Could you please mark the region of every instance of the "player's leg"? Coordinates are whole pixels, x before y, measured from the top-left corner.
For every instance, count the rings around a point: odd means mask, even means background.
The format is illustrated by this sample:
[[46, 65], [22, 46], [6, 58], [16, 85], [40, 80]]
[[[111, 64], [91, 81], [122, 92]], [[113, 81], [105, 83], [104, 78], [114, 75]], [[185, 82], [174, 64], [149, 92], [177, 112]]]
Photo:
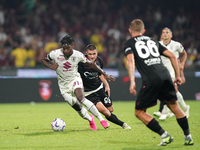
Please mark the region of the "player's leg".
[[97, 102], [96, 106], [99, 111], [100, 112], [105, 116], [107, 120], [111, 121], [111, 122], [120, 126], [124, 128], [125, 129], [131, 129], [127, 124], [118, 119], [116, 115], [111, 113], [102, 103], [103, 102]]
[[[148, 128], [161, 136], [161, 141], [159, 145], [160, 146], [164, 146], [172, 142], [173, 141], [173, 137], [166, 131], [161, 127], [157, 120], [150, 115], [151, 114], [146, 113], [146, 109], [150, 107], [154, 106], [157, 104], [157, 100], [158, 98], [161, 102], [162, 100], [164, 98], [159, 95], [164, 95], [165, 91], [162, 89], [167, 89], [163, 84], [167, 80], [159, 80], [157, 79], [153, 81], [155, 82], [150, 82], [145, 85], [145, 88], [141, 88], [138, 94], [138, 96], [135, 105], [135, 116], [143, 122]], [[169, 77], [169, 73], [168, 76], [166, 73], [166, 78]], [[173, 83], [171, 81], [171, 83], [173, 87]], [[175, 90], [174, 93], [175, 95]]]
[[175, 102], [171, 102], [167, 104], [168, 106], [175, 115], [178, 123], [182, 129], [184, 133], [185, 139], [185, 143], [183, 144], [188, 145], [192, 145], [194, 144], [189, 130], [189, 127], [187, 118], [184, 113], [180, 108], [176, 100]]
[[176, 96], [177, 94], [178, 102], [183, 109], [187, 118], [189, 117], [189, 111], [190, 107], [191, 106], [187, 105], [186, 104], [181, 93], [178, 91], [177, 90]]
[[74, 91], [75, 94], [77, 98], [81, 103], [82, 104], [86, 107], [86, 109], [92, 113], [95, 117], [97, 117], [100, 122], [105, 129], [109, 127], [110, 125], [109, 123], [105, 121], [105, 120], [101, 115], [94, 104], [86, 98], [84, 97], [84, 93], [83, 88], [76, 88]]
[[[177, 100], [176, 91], [172, 82], [172, 80], [169, 82], [165, 82], [165, 86], [163, 86], [162, 92], [160, 96], [161, 96], [161, 99], [169, 99], [166, 102], [167, 105], [170, 109], [175, 115], [178, 123], [182, 129], [184, 133], [185, 137], [185, 144], [188, 145], [193, 145], [193, 141], [190, 134], [189, 129], [188, 122], [187, 118], [184, 113], [179, 106]], [[167, 87], [169, 88], [166, 88]]]
[[167, 132], [159, 125], [158, 121], [155, 120], [157, 119], [155, 119], [150, 115], [147, 113], [146, 114], [146, 110], [141, 110], [135, 109], [135, 116], [139, 119], [151, 130], [160, 135], [162, 139], [160, 144], [158, 145], [160, 146], [164, 146], [172, 142], [173, 141], [173, 137], [171, 137], [171, 135]]
[[66, 93], [63, 95], [63, 97], [68, 104], [74, 109], [75, 109], [82, 118], [88, 120], [90, 125], [91, 130], [95, 130], [97, 129], [96, 125], [94, 121], [94, 117], [91, 115], [89, 115], [87, 111], [76, 98], [71, 96], [70, 94]]
[[[99, 111], [98, 107], [100, 106], [101, 108], [105, 107], [103, 108], [107, 108], [105, 109], [110, 111], [108, 112], [113, 112], [114, 110], [112, 103], [112, 100], [108, 95], [104, 88], [100, 89], [100, 90], [96, 92], [97, 96], [99, 97], [101, 102], [98, 102], [96, 105], [96, 106]], [[106, 119], [120, 126], [124, 129], [131, 129], [131, 127], [126, 123], [118, 119], [118, 118], [115, 114], [111, 113], [108, 113], [111, 115], [105, 115]]]
[[86, 109], [92, 113], [95, 117], [97, 117], [100, 122], [103, 121], [103, 122], [105, 121], [108, 125], [109, 127], [109, 125], [104, 119], [99, 112], [94, 104], [86, 98], [85, 99], [83, 86], [82, 79], [79, 77], [77, 77], [72, 83], [71, 81], [72, 87], [72, 91], [73, 93], [76, 97], [79, 102], [86, 107]]
[[154, 112], [154, 116], [160, 117], [162, 114], [163, 109], [164, 105], [164, 102], [160, 101], [159, 110], [156, 112]]
[[159, 118], [159, 120], [164, 120], [168, 118], [168, 117], [172, 117], [175, 115], [169, 111], [171, 110], [166, 106], [168, 105], [164, 105], [162, 114], [161, 115]]
[[112, 106], [108, 107], [105, 107], [111, 112], [115, 111], [114, 110], [114, 107]]

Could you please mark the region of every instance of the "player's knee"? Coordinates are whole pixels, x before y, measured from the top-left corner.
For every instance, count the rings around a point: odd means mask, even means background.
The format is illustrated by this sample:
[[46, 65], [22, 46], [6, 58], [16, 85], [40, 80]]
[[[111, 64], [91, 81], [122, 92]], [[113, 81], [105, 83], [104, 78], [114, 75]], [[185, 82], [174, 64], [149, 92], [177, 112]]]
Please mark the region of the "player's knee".
[[69, 94], [65, 93], [63, 96], [64, 100], [71, 106], [73, 106], [76, 102], [76, 98], [73, 97]]
[[142, 111], [135, 109], [135, 116], [138, 118], [140, 118], [141, 114], [142, 116]]
[[104, 109], [106, 110], [102, 111], [102, 114], [106, 117], [110, 117], [111, 114], [109, 110], [108, 109]]
[[84, 96], [83, 90], [79, 88], [77, 88], [77, 90], [76, 88], [74, 92], [76, 96], [76, 98], [79, 99], [77, 100], [81, 102], [85, 97]]
[[114, 110], [113, 106], [109, 107], [106, 108], [111, 112], [115, 111]]

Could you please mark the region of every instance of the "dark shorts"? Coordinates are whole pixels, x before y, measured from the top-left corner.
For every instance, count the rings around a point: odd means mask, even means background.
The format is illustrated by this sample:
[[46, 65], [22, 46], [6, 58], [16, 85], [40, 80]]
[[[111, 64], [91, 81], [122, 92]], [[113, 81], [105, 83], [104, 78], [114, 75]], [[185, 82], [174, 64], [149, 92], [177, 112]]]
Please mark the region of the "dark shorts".
[[139, 110], [147, 109], [148, 108], [153, 106], [157, 104], [157, 100], [163, 101], [166, 103], [177, 100], [176, 92], [172, 81], [171, 78], [168, 78], [164, 80], [155, 80], [155, 81], [150, 83], [148, 82], [143, 83], [143, 84], [138, 94], [138, 96], [136, 102], [135, 108]]
[[101, 101], [105, 107], [111, 107], [112, 105], [112, 100], [111, 99], [105, 91], [105, 89], [103, 88], [98, 91], [87, 96], [85, 97], [96, 105], [98, 101], [99, 103]]

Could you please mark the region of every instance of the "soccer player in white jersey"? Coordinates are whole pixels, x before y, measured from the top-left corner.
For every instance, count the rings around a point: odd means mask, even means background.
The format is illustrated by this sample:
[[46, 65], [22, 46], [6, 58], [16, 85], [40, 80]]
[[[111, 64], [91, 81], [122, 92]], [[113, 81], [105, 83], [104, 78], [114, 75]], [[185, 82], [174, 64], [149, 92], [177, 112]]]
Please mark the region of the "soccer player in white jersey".
[[[93, 115], [95, 115], [94, 116], [98, 118], [100, 122], [105, 129], [109, 127], [109, 123], [105, 121], [97, 109], [94, 104], [84, 97], [84, 93], [82, 80], [79, 73], [78, 72], [78, 62], [82, 62], [86, 64], [90, 67], [97, 71], [101, 74], [103, 74], [106, 80], [110, 81], [114, 81], [116, 79], [110, 75], [106, 74], [102, 69], [93, 62], [88, 60], [82, 53], [74, 49], [73, 50], [74, 43], [74, 39], [68, 35], [61, 40], [61, 42], [62, 48], [57, 49], [52, 51], [45, 57], [41, 60], [41, 63], [46, 67], [56, 71], [58, 80], [58, 84], [60, 89], [60, 91], [64, 98], [67, 103], [74, 109], [75, 109], [82, 118], [88, 120], [91, 130], [97, 130], [97, 128], [95, 124]], [[93, 116], [88, 114], [87, 110], [91, 112]], [[83, 104], [86, 108], [86, 109], [82, 106]], [[54, 61], [53, 63], [51, 62]]]
[[[179, 68], [181, 76], [181, 79], [184, 84], [185, 80], [185, 79], [183, 71], [185, 62], [187, 58], [187, 54], [182, 45], [182, 44], [176, 41], [172, 40], [172, 31], [168, 28], [164, 28], [162, 31], [162, 36], [161, 34], [162, 40], [163, 41], [160, 41], [161, 44], [166, 46], [168, 50], [169, 50], [175, 55], [177, 59], [180, 59], [179, 64]], [[189, 112], [190, 106], [186, 104], [181, 93], [178, 90], [178, 88], [175, 84], [176, 93], [178, 100], [179, 103], [182, 107], [184, 111], [187, 118], [189, 117]], [[163, 113], [160, 112], [161, 110], [160, 108], [158, 112], [154, 112], [154, 115], [161, 117], [158, 119], [163, 120], [164, 120], [168, 117], [173, 116], [173, 114], [169, 113], [169, 110], [165, 104], [161, 102], [161, 106], [160, 106], [162, 109], [162, 105], [164, 105]], [[172, 79], [174, 82], [175, 77], [175, 73], [171, 63], [169, 59], [164, 56], [161, 56], [162, 61], [165, 67], [169, 70]], [[183, 55], [179, 58], [179, 54]]]

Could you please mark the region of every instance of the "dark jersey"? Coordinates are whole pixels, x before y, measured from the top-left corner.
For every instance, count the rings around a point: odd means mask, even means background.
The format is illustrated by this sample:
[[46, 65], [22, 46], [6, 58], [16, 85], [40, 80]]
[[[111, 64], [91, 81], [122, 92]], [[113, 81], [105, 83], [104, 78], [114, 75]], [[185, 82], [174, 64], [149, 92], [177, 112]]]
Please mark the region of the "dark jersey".
[[[99, 77], [100, 73], [95, 70], [91, 68], [85, 64], [81, 62], [78, 65], [78, 71], [80, 74], [83, 81], [84, 89], [85, 92], [92, 91], [96, 89], [100, 86], [102, 82]], [[97, 58], [95, 62], [100, 68], [103, 68], [103, 64], [101, 58], [97, 56]], [[86, 57], [88, 56], [86, 55], [85, 55]]]
[[161, 56], [166, 49], [166, 48], [162, 46], [159, 42], [147, 36], [136, 36], [138, 37], [131, 38], [123, 44], [123, 48], [125, 56], [131, 53], [135, 54], [134, 55], [135, 63], [137, 69], [140, 73], [143, 80], [144, 81], [151, 81], [152, 79], [156, 79], [161, 78], [162, 74], [166, 72], [167, 70], [164, 66], [161, 60], [160, 55], [161, 53]]
[[168, 102], [177, 100], [176, 93], [175, 89], [168, 70], [167, 69], [163, 64], [160, 57], [166, 49], [166, 48], [162, 46], [159, 42], [149, 37], [145, 36], [139, 36], [132, 38], [125, 42], [123, 46], [123, 48], [125, 55], [132, 53], [134, 54], [135, 64], [142, 77], [143, 82], [139, 92], [137, 96], [135, 108], [139, 110], [145, 109], [152, 106], [156, 105], [158, 99], [165, 102]]

